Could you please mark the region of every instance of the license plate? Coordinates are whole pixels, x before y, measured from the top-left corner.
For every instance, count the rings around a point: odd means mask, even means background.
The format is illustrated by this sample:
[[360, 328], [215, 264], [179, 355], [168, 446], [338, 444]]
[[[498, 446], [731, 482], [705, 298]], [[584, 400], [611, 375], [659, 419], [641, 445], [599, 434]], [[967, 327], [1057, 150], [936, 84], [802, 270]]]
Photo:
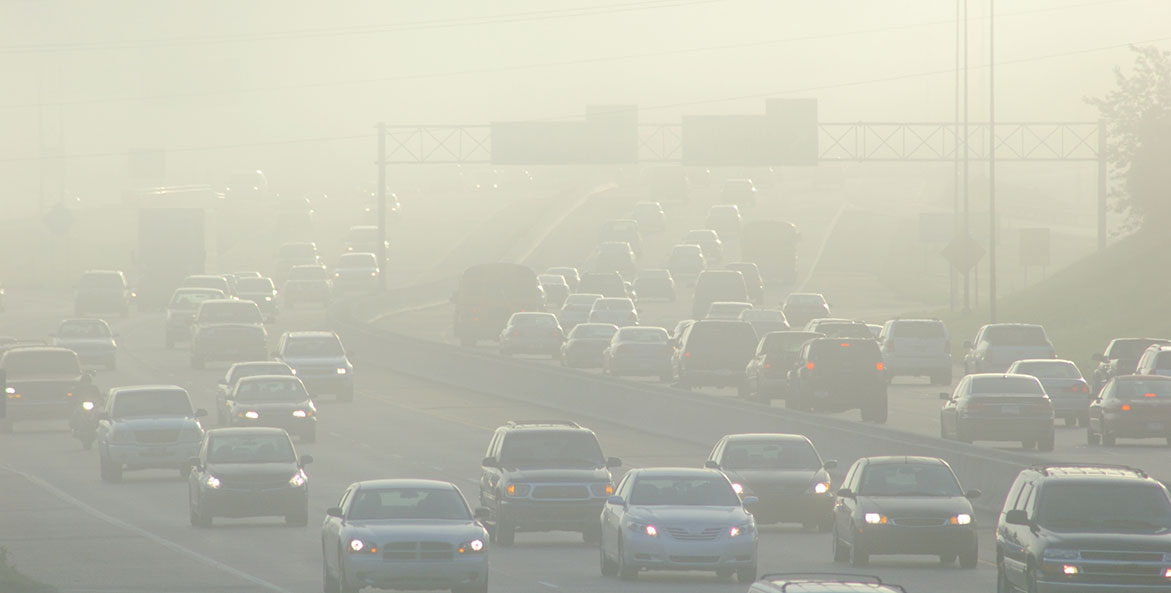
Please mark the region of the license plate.
[[1148, 422], [1147, 424], [1148, 430], [1155, 431], [1160, 431], [1164, 430], [1164, 424], [1160, 422]]
[[1006, 405], [1001, 408], [1003, 414], [1010, 415], [1020, 415], [1020, 406], [1016, 405]]

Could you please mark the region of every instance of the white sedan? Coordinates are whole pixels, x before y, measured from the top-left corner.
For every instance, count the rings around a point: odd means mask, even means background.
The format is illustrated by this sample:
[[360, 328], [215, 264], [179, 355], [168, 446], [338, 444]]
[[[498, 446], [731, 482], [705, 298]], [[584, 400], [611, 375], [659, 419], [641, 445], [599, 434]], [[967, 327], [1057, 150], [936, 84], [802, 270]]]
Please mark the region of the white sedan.
[[635, 579], [641, 570], [689, 570], [712, 571], [725, 578], [734, 574], [739, 582], [746, 583], [756, 580], [758, 535], [753, 517], [744, 507], [758, 501], [754, 496], [739, 498], [725, 474], [713, 469], [669, 468], [633, 469], [624, 478], [606, 504], [601, 515], [602, 539], [600, 553], [601, 572], [605, 576], [618, 576], [624, 580]]

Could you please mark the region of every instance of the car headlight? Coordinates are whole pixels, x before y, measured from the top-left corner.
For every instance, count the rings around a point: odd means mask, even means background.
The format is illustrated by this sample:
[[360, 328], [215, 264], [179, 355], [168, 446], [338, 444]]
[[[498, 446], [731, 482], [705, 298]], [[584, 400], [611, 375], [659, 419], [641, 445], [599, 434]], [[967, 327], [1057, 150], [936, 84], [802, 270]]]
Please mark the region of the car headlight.
[[949, 518], [949, 523], [952, 525], [957, 525], [964, 526], [972, 524], [972, 515], [965, 513], [960, 513]]
[[486, 546], [483, 540], [479, 539], [474, 539], [469, 542], [461, 544], [458, 548], [458, 553], [461, 554], [482, 552], [486, 550]]
[[886, 524], [888, 521], [887, 517], [879, 513], [872, 512], [868, 513], [864, 513], [864, 523], [873, 525], [882, 524]]
[[658, 535], [657, 527], [652, 524], [633, 522], [627, 523], [627, 526], [630, 530], [636, 533], [654, 537]]
[[13, 387], [6, 387], [5, 391], [7, 395], [12, 395], [16, 394], [16, 389]]
[[307, 482], [307, 477], [303, 470], [300, 470], [292, 476], [289, 481], [290, 486], [297, 487], [304, 486]]
[[367, 553], [374, 554], [378, 551], [376, 546], [357, 538], [352, 538], [346, 548], [350, 553]]
[[259, 419], [259, 413], [253, 410], [249, 410], [238, 414], [238, 417], [253, 420]]
[[1046, 548], [1043, 553], [1043, 558], [1047, 560], [1074, 560], [1079, 558], [1079, 552], [1073, 549], [1053, 548]]
[[340, 367], [336, 369], [336, 374], [341, 375], [345, 375], [349, 372], [347, 368], [343, 367]]
[[744, 494], [745, 490], [742, 484], [738, 483], [733, 483], [732, 485], [733, 491], [738, 495]]
[[527, 496], [531, 490], [531, 485], [522, 483], [511, 483], [504, 489], [508, 497], [520, 497]]
[[830, 482], [815, 482], [812, 487], [812, 491], [816, 494], [825, 494], [829, 492], [830, 488]]
[[93, 402], [91, 401], [86, 401], [82, 403], [82, 409], [86, 411], [91, 411], [93, 410], [95, 406]]
[[612, 495], [614, 492], [614, 486], [610, 483], [599, 483], [591, 485], [591, 492], [593, 496], [599, 497]]
[[307, 418], [311, 413], [307, 410], [298, 409], [292, 412], [293, 417], [300, 418]]
[[205, 484], [208, 488], [215, 489], [219, 489], [221, 486], [221, 481], [216, 476], [209, 474], [205, 480]]
[[734, 538], [751, 533], [754, 529], [753, 523], [750, 522], [733, 526], [729, 528], [729, 537]]
[[264, 299], [267, 302], [271, 302], [273, 299], [273, 297], [269, 296], [265, 296]]

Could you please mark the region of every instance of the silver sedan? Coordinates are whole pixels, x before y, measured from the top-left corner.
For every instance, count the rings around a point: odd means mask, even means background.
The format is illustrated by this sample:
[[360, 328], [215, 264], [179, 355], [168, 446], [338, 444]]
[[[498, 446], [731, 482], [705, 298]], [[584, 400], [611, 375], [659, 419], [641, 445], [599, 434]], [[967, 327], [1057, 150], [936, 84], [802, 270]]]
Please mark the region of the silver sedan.
[[451, 589], [456, 592], [473, 593], [486, 592], [488, 587], [488, 533], [480, 522], [486, 515], [486, 509], [479, 509], [473, 514], [459, 489], [450, 482], [409, 479], [385, 479], [353, 483], [343, 494], [338, 505], [329, 509], [322, 528], [324, 590], [328, 593], [352, 593], [366, 587], [405, 590]]
[[605, 506], [601, 515], [602, 539], [600, 554], [601, 573], [605, 576], [617, 576], [626, 580], [635, 579], [641, 570], [690, 570], [713, 571], [722, 577], [734, 575], [744, 584], [756, 579], [758, 535], [753, 517], [744, 507], [756, 503], [756, 497], [748, 496], [741, 500], [724, 474], [714, 469], [655, 468], [631, 470], [624, 478]]

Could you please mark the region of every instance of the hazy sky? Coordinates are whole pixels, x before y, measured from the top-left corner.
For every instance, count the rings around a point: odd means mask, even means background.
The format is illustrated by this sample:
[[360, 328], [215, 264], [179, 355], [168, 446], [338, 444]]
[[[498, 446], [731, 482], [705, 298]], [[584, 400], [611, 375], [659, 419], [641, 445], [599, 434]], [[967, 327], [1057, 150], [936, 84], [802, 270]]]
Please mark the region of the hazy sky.
[[[0, 0], [0, 68], [5, 90], [0, 102], [0, 174], [20, 193], [37, 189], [41, 164], [26, 159], [47, 152], [106, 155], [67, 159], [64, 177], [71, 193], [104, 192], [131, 185], [122, 153], [133, 146], [167, 148], [171, 181], [215, 181], [238, 169], [263, 167], [285, 191], [327, 186], [371, 175], [374, 138], [343, 138], [371, 134], [374, 123], [466, 123], [579, 116], [587, 104], [639, 104], [643, 122], [677, 122], [681, 114], [761, 112], [767, 96], [816, 97], [823, 121], [947, 121], [953, 116], [956, 5], [948, 0], [822, 0], [479, 0], [310, 2], [303, 0], [212, 0], [196, 3], [173, 0]], [[1124, 44], [1155, 41], [1169, 47], [1171, 4], [1168, 0], [1001, 0], [997, 5], [998, 116], [1003, 120], [1094, 119], [1082, 97], [1100, 94], [1112, 83], [1111, 66], [1131, 62]], [[987, 0], [969, 0], [972, 119], [986, 118]], [[212, 151], [197, 148], [262, 145]], [[331, 139], [281, 144], [309, 138]]]

